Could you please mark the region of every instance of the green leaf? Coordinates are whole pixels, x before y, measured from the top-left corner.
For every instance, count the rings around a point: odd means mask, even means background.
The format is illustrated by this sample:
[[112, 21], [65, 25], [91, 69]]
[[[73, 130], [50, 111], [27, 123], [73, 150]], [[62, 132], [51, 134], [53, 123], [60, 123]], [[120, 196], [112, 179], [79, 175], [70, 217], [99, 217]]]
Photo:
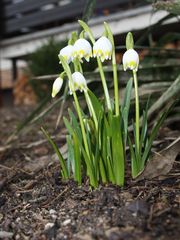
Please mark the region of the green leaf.
[[126, 37], [126, 48], [127, 50], [135, 48], [134, 47], [134, 43], [133, 36], [131, 32], [128, 32], [127, 36]]
[[72, 111], [71, 109], [68, 109], [69, 114], [71, 121], [73, 130], [75, 131], [77, 135], [80, 142], [82, 142], [82, 135], [80, 127], [75, 115]]
[[72, 136], [74, 132], [74, 130], [72, 126], [66, 117], [63, 117], [64, 123], [70, 135]]
[[43, 133], [47, 139], [48, 141], [51, 145], [58, 156], [62, 169], [62, 175], [64, 179], [68, 179], [68, 172], [67, 170], [65, 161], [62, 155], [59, 150], [58, 146], [56, 144], [51, 138], [48, 132], [42, 127], [41, 128], [41, 129]]
[[84, 22], [88, 22], [88, 20], [92, 17], [96, 4], [96, 0], [87, 0], [86, 3], [83, 14], [82, 19]]
[[123, 144], [122, 137], [120, 129], [120, 117], [118, 116], [112, 116], [112, 121], [110, 125], [111, 125], [112, 129], [112, 147], [113, 161], [114, 173], [117, 186], [118, 185], [123, 186], [124, 184], [124, 176], [125, 172], [124, 159], [124, 149]]
[[163, 113], [155, 125], [151, 132], [151, 134], [149, 138], [149, 140], [144, 152], [142, 159], [142, 163], [145, 164], [145, 162], [146, 162], [150, 151], [154, 140], [157, 135], [158, 132], [160, 128], [168, 114], [171, 110], [175, 103], [171, 104], [169, 108], [165, 111]]
[[147, 121], [147, 111], [143, 111], [143, 115], [142, 126], [141, 132], [139, 146], [139, 151], [141, 156], [142, 154], [142, 148], [145, 147], [146, 142], [147, 138], [147, 126], [148, 128]]
[[138, 166], [135, 153], [133, 147], [131, 140], [128, 134], [128, 142], [130, 151], [131, 165], [131, 173], [133, 178], [135, 178], [138, 174]]
[[148, 125], [147, 120], [147, 116], [149, 105], [150, 97], [149, 97], [147, 102], [145, 110], [143, 112], [142, 127], [140, 137], [139, 148], [139, 152], [142, 157], [142, 147], [145, 147], [147, 139], [147, 134], [148, 130], [147, 132]]
[[104, 146], [102, 142], [102, 134], [101, 136], [102, 131], [103, 117], [103, 113], [101, 112], [99, 113], [98, 126], [98, 130], [94, 132], [95, 136], [95, 165], [96, 175], [99, 181], [99, 176], [100, 174], [103, 183], [106, 183], [107, 181], [107, 175], [106, 171], [105, 164], [102, 154], [102, 147]]
[[94, 94], [93, 92], [88, 89], [88, 94], [91, 100], [93, 107], [94, 110], [97, 118], [98, 120], [103, 111], [103, 107], [99, 100], [98, 99]]
[[70, 135], [69, 134], [66, 138], [68, 148], [68, 152], [67, 163], [68, 174], [70, 177], [71, 171], [71, 167], [72, 169], [73, 175], [75, 175], [75, 168], [74, 153], [73, 144], [72, 139]]
[[90, 180], [91, 187], [92, 185], [95, 189], [96, 188], [98, 184], [97, 179], [95, 176], [95, 172], [93, 166], [93, 165], [87, 154], [82, 145], [81, 143], [80, 146], [80, 147], [85, 161], [87, 169], [87, 175], [89, 176]]
[[107, 158], [106, 162], [107, 166], [106, 167], [108, 174], [109, 181], [111, 181], [114, 185], [116, 181], [115, 180], [113, 165], [112, 153], [111, 146], [111, 141], [110, 137], [107, 137], [107, 143], [106, 141], [107, 151]]
[[73, 135], [74, 148], [74, 152], [75, 168], [75, 180], [79, 183], [77, 184], [81, 184], [82, 180], [81, 171], [81, 157], [80, 148], [79, 144], [78, 139], [75, 133]]
[[128, 123], [128, 119], [130, 106], [131, 100], [131, 94], [132, 90], [133, 80], [131, 77], [128, 82], [126, 87], [125, 92], [124, 100], [122, 106], [122, 115], [123, 121], [124, 125], [123, 123], [124, 139], [124, 143], [126, 144], [127, 139]]

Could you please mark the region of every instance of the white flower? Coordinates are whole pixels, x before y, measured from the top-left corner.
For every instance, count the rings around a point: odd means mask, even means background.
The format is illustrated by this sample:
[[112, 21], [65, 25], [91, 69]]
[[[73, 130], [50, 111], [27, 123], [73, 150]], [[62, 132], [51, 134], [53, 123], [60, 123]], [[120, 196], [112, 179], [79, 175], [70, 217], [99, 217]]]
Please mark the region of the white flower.
[[59, 55], [59, 56], [63, 56], [67, 62], [68, 64], [72, 61], [73, 57], [72, 54], [73, 56], [73, 46], [71, 45], [69, 45], [65, 47], [60, 50]]
[[112, 45], [110, 41], [107, 37], [103, 36], [102, 37], [98, 39], [95, 43], [93, 47], [93, 56], [95, 57], [99, 56], [101, 60], [103, 63], [105, 59], [108, 60], [106, 59], [111, 59], [112, 51]]
[[75, 43], [73, 47], [74, 47], [73, 53], [73, 57], [76, 57], [80, 59], [80, 60], [84, 57], [86, 60], [87, 61], [89, 62], [89, 58], [92, 57], [92, 48], [89, 42], [85, 39], [78, 39]]
[[63, 83], [63, 79], [59, 77], [54, 81], [52, 89], [52, 94], [51, 94], [53, 98], [56, 96], [61, 89]]
[[70, 94], [72, 94], [72, 91], [80, 90], [81, 92], [86, 90], [87, 88], [87, 84], [85, 79], [83, 75], [79, 72], [74, 72], [72, 75], [72, 81], [73, 81], [72, 83], [69, 81]]
[[128, 49], [130, 50], [127, 50], [124, 54], [122, 59], [124, 71], [126, 71], [128, 69], [137, 71], [138, 70], [139, 60], [139, 56], [137, 52], [133, 49]]

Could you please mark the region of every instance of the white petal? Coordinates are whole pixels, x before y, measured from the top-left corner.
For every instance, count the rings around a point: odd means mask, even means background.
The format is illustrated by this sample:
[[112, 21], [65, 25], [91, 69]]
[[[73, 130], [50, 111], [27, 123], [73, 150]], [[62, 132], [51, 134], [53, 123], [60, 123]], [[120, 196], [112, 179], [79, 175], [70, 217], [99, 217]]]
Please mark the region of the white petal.
[[[123, 56], [122, 60], [124, 68], [124, 69], [128, 69], [128, 68], [132, 70], [137, 70], [139, 63], [139, 56], [137, 52], [133, 49], [130, 49], [126, 51]], [[132, 67], [131, 63], [134, 62], [135, 65]]]
[[79, 57], [80, 59], [84, 57], [86, 58], [88, 56], [89, 58], [92, 54], [92, 48], [89, 42], [85, 39], [79, 39], [75, 42], [74, 47], [74, 55], [75, 57]]
[[[87, 88], [87, 84], [85, 79], [83, 75], [79, 72], [75, 72], [72, 74], [72, 78], [74, 86], [73, 85], [74, 89], [75, 90], [85, 90]], [[73, 90], [71, 86], [70, 85], [70, 89]]]
[[59, 55], [63, 56], [67, 61], [69, 64], [72, 60], [73, 54], [73, 49], [74, 49], [72, 45], [69, 45], [61, 49]]
[[[93, 47], [93, 54], [95, 58], [97, 56], [101, 58], [101, 61], [104, 61], [105, 58], [106, 60], [111, 58], [112, 50], [112, 45], [109, 39], [103, 36], [102, 37], [98, 39], [95, 43]], [[107, 52], [109, 53], [107, 56]]]
[[63, 79], [59, 77], [54, 81], [52, 89], [52, 97], [55, 97], [57, 94], [61, 89], [63, 83]]

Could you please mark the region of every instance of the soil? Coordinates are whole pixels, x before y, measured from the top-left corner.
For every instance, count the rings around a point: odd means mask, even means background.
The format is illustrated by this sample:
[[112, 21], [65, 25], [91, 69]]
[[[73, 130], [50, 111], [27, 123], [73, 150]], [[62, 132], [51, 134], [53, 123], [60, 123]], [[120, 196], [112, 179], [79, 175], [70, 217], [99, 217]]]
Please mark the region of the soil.
[[[166, 240], [170, 239], [174, 240], [178, 240], [180, 235], [180, 180], [179, 176], [180, 164], [179, 157], [177, 157], [172, 169], [167, 175], [160, 179], [133, 181], [127, 176], [124, 188], [111, 185], [100, 185], [98, 189], [94, 190], [89, 187], [88, 179], [84, 179], [83, 185], [79, 186], [72, 180], [65, 182], [60, 177], [60, 168], [51, 148], [45, 140], [40, 128], [40, 124], [36, 124], [30, 131], [25, 131], [15, 140], [13, 144], [7, 145], [5, 141], [15, 128], [18, 122], [26, 116], [31, 110], [31, 108], [16, 107], [12, 108], [4, 108], [0, 109], [0, 124], [1, 128], [0, 133], [0, 239], [39, 240], [53, 239], [62, 240], [68, 239], [89, 240], [149, 240], [153, 239]], [[54, 131], [57, 115], [57, 111], [49, 115], [48, 119], [44, 119], [43, 123], [51, 134], [55, 134], [60, 146], [64, 145], [63, 129]], [[167, 131], [171, 132], [171, 128]]]

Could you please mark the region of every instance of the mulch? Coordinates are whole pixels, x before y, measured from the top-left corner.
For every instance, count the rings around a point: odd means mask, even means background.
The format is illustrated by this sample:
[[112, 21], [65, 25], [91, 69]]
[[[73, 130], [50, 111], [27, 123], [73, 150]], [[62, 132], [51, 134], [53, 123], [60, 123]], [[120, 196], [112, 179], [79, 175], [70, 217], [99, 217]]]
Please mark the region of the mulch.
[[125, 187], [121, 188], [110, 184], [105, 186], [101, 184], [96, 190], [92, 189], [89, 185], [88, 179], [85, 178], [82, 186], [78, 186], [73, 180], [67, 181], [63, 181], [60, 177], [60, 170], [59, 163], [54, 156], [51, 148], [45, 140], [40, 128], [41, 124], [45, 125], [50, 133], [56, 135], [60, 146], [64, 145], [63, 134], [63, 129], [54, 130], [58, 111], [55, 111], [46, 118], [40, 124], [36, 124], [30, 131], [25, 131], [16, 138], [14, 143], [3, 150], [5, 146], [4, 142], [13, 131], [20, 120], [24, 118], [32, 109], [29, 107], [16, 107], [12, 108], [0, 108], [0, 124], [1, 128], [0, 135], [0, 239], [24, 239], [41, 240], [52, 239], [63, 240], [67, 239], [88, 240], [149, 240], [153, 239], [164, 240], [178, 240], [180, 235], [180, 181], [179, 174], [180, 166], [179, 155], [175, 161], [172, 169], [165, 177], [151, 180], [132, 181], [127, 174]]

